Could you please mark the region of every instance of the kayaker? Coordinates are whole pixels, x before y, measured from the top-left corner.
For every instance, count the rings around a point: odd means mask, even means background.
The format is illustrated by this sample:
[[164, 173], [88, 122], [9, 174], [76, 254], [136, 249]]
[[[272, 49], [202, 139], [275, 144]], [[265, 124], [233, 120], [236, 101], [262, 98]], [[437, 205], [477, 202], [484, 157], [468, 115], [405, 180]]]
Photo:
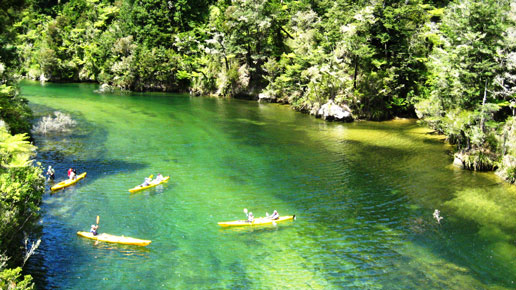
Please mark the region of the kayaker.
[[76, 170], [73, 168], [69, 168], [68, 173], [68, 177], [71, 181], [72, 180], [76, 178]]
[[140, 187], [144, 187], [150, 185], [151, 181], [151, 178], [147, 177], [146, 177], [144, 181], [140, 186]]
[[95, 237], [98, 233], [97, 231], [98, 229], [98, 225], [91, 225], [90, 231]]
[[268, 218], [275, 220], [279, 219], [279, 212], [278, 214], [277, 210], [274, 210], [273, 214]]
[[52, 167], [52, 166], [49, 165], [46, 173], [48, 175], [48, 179], [49, 181], [53, 181], [55, 177], [55, 171]]
[[156, 183], [156, 184], [161, 182], [162, 180], [163, 182], [163, 175], [162, 177], [161, 173], [158, 173], [158, 174], [154, 181], [152, 182]]
[[254, 216], [252, 212], [249, 212], [248, 217], [248, 222], [251, 223], [253, 222], [254, 218]]

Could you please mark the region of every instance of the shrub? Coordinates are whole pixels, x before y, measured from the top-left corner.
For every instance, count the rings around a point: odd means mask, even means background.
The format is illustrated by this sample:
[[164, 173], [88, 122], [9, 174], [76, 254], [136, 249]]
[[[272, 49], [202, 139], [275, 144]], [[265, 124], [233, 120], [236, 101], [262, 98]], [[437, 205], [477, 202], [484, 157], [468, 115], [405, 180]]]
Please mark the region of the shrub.
[[505, 180], [511, 183], [515, 183], [516, 181], [516, 157], [515, 157], [511, 155], [505, 155], [502, 159], [502, 161], [500, 162], [498, 170], [497, 169], [496, 174]]
[[[21, 278], [21, 269], [22, 268], [18, 267], [13, 269], [6, 269], [0, 272], [0, 289], [13, 290], [30, 290], [35, 289], [32, 281], [32, 277], [29, 275], [24, 276], [22, 281]], [[2, 270], [2, 267], [0, 267], [0, 270]]]
[[497, 155], [494, 153], [484, 149], [474, 148], [476, 149], [463, 150], [459, 152], [455, 153], [455, 157], [459, 159], [463, 162], [465, 168], [470, 170], [481, 171], [487, 171], [492, 170], [496, 168]]

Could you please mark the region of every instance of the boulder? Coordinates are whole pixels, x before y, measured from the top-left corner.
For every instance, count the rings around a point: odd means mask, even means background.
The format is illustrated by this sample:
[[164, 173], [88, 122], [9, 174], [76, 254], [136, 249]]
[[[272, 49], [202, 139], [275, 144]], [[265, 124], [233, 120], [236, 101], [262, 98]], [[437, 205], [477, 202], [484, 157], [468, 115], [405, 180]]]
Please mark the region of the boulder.
[[454, 157], [453, 165], [454, 165], [462, 169], [464, 169], [464, 163], [462, 159], [456, 155]]
[[345, 105], [337, 105], [331, 100], [325, 104], [321, 106], [316, 115], [324, 120], [330, 120], [350, 122], [353, 121], [353, 117], [349, 108]]
[[114, 91], [113, 87], [106, 83], [103, 83], [96, 92], [101, 93], [109, 93]]
[[276, 101], [276, 97], [270, 95], [265, 93], [260, 93], [258, 96], [258, 101], [260, 102], [264, 102], [275, 103]]

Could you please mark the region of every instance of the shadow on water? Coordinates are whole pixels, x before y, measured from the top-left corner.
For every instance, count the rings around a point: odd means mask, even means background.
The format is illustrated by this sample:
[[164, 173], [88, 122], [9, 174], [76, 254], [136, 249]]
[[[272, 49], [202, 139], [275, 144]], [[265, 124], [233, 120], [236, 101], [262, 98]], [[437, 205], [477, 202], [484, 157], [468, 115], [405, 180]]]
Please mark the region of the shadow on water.
[[248, 274], [246, 272], [246, 267], [240, 262], [233, 262], [229, 267], [229, 269], [233, 275], [232, 276], [236, 278], [228, 284], [227, 285], [226, 289], [252, 289], [253, 287], [253, 281], [248, 278]]
[[128, 257], [135, 256], [139, 256], [148, 257], [148, 253], [151, 251], [148, 247], [144, 247], [135, 245], [130, 245], [118, 244], [102, 242], [97, 242], [93, 240], [86, 239], [82, 239], [81, 243], [90, 247], [98, 249], [100, 253], [105, 252], [116, 251], [119, 255]]
[[[75, 130], [69, 134], [34, 135], [35, 144], [38, 148], [38, 154], [36, 160], [42, 164], [44, 174], [48, 165], [52, 165], [56, 173], [55, 182], [47, 182], [47, 192], [50, 192], [51, 185], [67, 178], [66, 173], [69, 168], [74, 167], [78, 173], [87, 172], [86, 178], [71, 186], [43, 196], [43, 202], [41, 209], [42, 220], [35, 235], [40, 237], [44, 236], [39, 249], [28, 261], [26, 268], [34, 278], [40, 289], [55, 288], [47, 283], [49, 277], [53, 277], [67, 271], [70, 261], [68, 257], [71, 252], [74, 256], [73, 261], [75, 267], [82, 263], [88, 264], [98, 256], [115, 253], [122, 258], [127, 258], [131, 256], [145, 256], [149, 250], [144, 248], [100, 243], [96, 245], [93, 241], [81, 239], [77, 237], [78, 243], [66, 241], [66, 246], [60, 247], [54, 246], [63, 242], [63, 237], [67, 237], [78, 230], [63, 222], [59, 217], [45, 212], [55, 207], [54, 200], [67, 197], [79, 188], [95, 182], [109, 174], [114, 174], [122, 172], [132, 172], [147, 167], [147, 164], [119, 160], [106, 157], [105, 143], [107, 139], [107, 131], [88, 122], [81, 116], [73, 113], [73, 118], [79, 124]], [[53, 110], [49, 107], [32, 105], [36, 118], [50, 114]], [[92, 245], [91, 249], [85, 252], [84, 243]], [[95, 144], [87, 143], [90, 139], [95, 139]], [[47, 248], [58, 252], [47, 253]], [[71, 289], [74, 285], [68, 285]]]
[[[87, 172], [87, 176], [76, 184], [57, 191], [54, 193], [64, 192], [82, 184], [83, 185], [94, 183], [96, 179], [102, 178], [109, 174], [115, 174], [121, 172], [133, 172], [148, 167], [144, 164], [119, 160], [111, 160], [107, 161], [101, 157], [99, 159], [87, 160], [81, 160], [62, 158], [64, 159], [47, 159], [52, 161], [57, 160], [60, 162], [56, 164], [49, 161], [42, 164], [54, 164], [54, 169], [60, 174], [57, 174], [54, 183], [67, 179], [66, 173], [69, 167], [76, 168], [78, 174], [83, 172]], [[48, 183], [48, 188], [50, 188], [52, 184]]]
[[[111, 174], [121, 172], [130, 172], [147, 167], [142, 163], [137, 163], [107, 158], [106, 155], [107, 150], [105, 144], [108, 134], [107, 130], [89, 122], [81, 115], [73, 112], [72, 117], [78, 124], [70, 133], [42, 135], [38, 134], [34, 136], [35, 144], [38, 148], [38, 153], [37, 160], [42, 163], [45, 171], [48, 164], [55, 168], [56, 176], [56, 182], [67, 178], [66, 173], [68, 168], [72, 167], [76, 169], [78, 174], [84, 172], [88, 172], [86, 180], [80, 181], [82, 183], [89, 181], [91, 182], [98, 178], [102, 178], [106, 174]], [[36, 118], [48, 115], [55, 110], [47, 106], [31, 104], [31, 108], [35, 113]]]
[[[28, 261], [26, 268], [37, 282], [38, 289], [54, 289], [57, 285], [49, 285], [47, 279], [52, 278], [54, 279], [69, 271], [70, 267], [80, 267], [81, 264], [86, 266], [95, 264], [98, 259], [105, 256], [115, 256], [119, 260], [133, 260], [137, 262], [142, 258], [149, 258], [149, 254], [151, 250], [145, 247], [126, 245], [105, 243], [101, 242], [97, 243], [95, 241], [76, 236], [72, 236], [72, 241], [69, 240], [63, 241], [63, 237], [70, 237], [70, 233], [74, 233], [78, 230], [65, 224], [58, 218], [46, 214], [44, 224], [52, 224], [52, 229], [41, 225], [39, 234], [46, 236], [41, 242], [40, 249]], [[58, 287], [65, 289], [74, 289], [73, 281], [69, 281], [69, 285], [62, 284]], [[57, 247], [55, 245], [65, 242], [67, 246]], [[48, 253], [47, 248], [52, 249], [52, 253]], [[70, 257], [70, 253], [73, 253], [73, 257]], [[93, 267], [90, 271], [94, 271]]]

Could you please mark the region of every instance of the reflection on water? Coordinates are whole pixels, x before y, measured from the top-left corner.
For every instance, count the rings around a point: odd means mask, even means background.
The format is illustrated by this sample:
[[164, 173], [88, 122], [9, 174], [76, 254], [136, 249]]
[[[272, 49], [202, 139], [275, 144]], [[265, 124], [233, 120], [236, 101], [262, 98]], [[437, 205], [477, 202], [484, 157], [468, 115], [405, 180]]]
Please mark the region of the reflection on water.
[[256, 232], [256, 233], [269, 232], [274, 232], [278, 231], [283, 230], [283, 227], [292, 226], [294, 226], [291, 224], [296, 222], [294, 221], [287, 221], [279, 223], [266, 225], [247, 226], [229, 227], [221, 227], [219, 232], [229, 234], [233, 232], [234, 233], [240, 233], [245, 235], [246, 234]]
[[135, 258], [136, 260], [140, 260], [139, 257], [149, 258], [150, 249], [146, 247], [120, 244], [116, 244], [96, 241], [87, 239], [84, 239], [85, 246], [90, 246], [94, 249], [96, 249], [95, 255], [103, 255], [117, 253], [121, 259], [130, 259]]
[[[65, 142], [36, 136], [36, 144], [45, 147], [37, 157], [44, 167], [51, 165], [56, 168], [56, 179], [64, 178], [70, 166], [89, 173], [79, 184], [53, 194], [45, 194], [42, 206], [42, 242], [37, 254], [29, 260], [26, 269], [43, 289], [158, 289], [248, 288], [253, 289], [484, 289], [512, 289], [516, 278], [516, 256], [515, 187], [502, 183], [494, 174], [467, 172], [451, 166], [450, 146], [413, 120], [404, 119], [382, 122], [329, 123], [292, 111], [283, 105], [161, 94], [97, 95], [93, 84], [44, 85], [24, 83], [21, 91], [40, 116], [58, 109], [79, 117], [79, 125], [89, 129], [84, 133], [68, 136]], [[263, 213], [276, 209], [281, 213], [297, 214], [298, 220], [256, 227], [220, 228], [216, 222], [242, 219], [244, 207]], [[77, 231], [89, 228], [99, 214], [102, 232], [153, 240], [148, 247], [129, 247], [95, 242], [75, 236]], [[172, 182], [132, 194], [127, 191], [152, 172], [170, 175]], [[440, 209], [441, 224], [436, 223], [432, 215], [435, 209]]]

